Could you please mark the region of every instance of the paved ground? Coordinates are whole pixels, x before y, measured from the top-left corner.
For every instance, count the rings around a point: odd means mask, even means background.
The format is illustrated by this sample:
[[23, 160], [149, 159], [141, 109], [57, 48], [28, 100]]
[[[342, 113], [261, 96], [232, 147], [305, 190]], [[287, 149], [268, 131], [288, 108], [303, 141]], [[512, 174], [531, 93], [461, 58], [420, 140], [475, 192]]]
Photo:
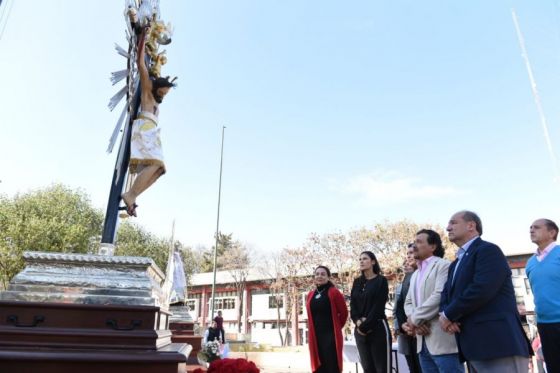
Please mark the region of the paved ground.
[[[299, 348], [291, 351], [281, 352], [265, 352], [231, 353], [229, 357], [238, 357], [247, 358], [252, 361], [260, 368], [262, 373], [310, 373], [310, 368], [309, 357], [307, 348]], [[343, 373], [364, 373], [360, 366], [350, 362], [345, 362], [343, 369]], [[403, 355], [398, 354], [398, 373], [407, 373], [409, 372]], [[394, 372], [396, 372], [396, 366], [394, 363]]]

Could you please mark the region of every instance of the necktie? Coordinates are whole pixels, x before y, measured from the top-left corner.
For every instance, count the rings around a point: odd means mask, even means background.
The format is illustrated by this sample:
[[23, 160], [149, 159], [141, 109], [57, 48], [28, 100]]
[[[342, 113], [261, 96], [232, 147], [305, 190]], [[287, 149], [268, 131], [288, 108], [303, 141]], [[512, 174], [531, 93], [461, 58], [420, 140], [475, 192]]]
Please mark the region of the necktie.
[[455, 265], [452, 281], [453, 284], [454, 282], [456, 273], [460, 265], [462, 258], [464, 255], [466, 251], [466, 250], [461, 247], [458, 252], [458, 261], [456, 267]]

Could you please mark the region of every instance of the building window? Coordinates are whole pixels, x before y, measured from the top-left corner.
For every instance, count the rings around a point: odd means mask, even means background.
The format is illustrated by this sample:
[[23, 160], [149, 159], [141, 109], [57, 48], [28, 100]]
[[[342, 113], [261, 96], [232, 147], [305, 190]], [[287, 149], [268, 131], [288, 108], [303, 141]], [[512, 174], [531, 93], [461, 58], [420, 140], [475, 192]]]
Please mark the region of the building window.
[[223, 309], [235, 309], [235, 298], [224, 298], [223, 301]]
[[236, 292], [234, 291], [224, 291], [220, 292], [216, 292], [215, 296], [217, 297], [215, 298], [224, 297], [232, 297], [236, 296]]
[[279, 308], [283, 308], [283, 298], [280, 294], [279, 296], [278, 296], [273, 295], [269, 296], [269, 309], [274, 309], [278, 307]]
[[202, 293], [193, 293], [189, 292], [188, 294], [188, 298], [191, 299], [201, 299], [202, 297]]
[[300, 295], [298, 298], [297, 306], [298, 314], [301, 315], [303, 314], [303, 311], [305, 302], [304, 298], [307, 296], [304, 294], [300, 294]]
[[[227, 298], [216, 298], [214, 305], [215, 310], [222, 310], [235, 309], [235, 297], [229, 297]], [[211, 309], [212, 301], [212, 299], [210, 299], [208, 305], [209, 303], [209, 309]]]
[[263, 294], [268, 294], [269, 292], [269, 291], [268, 287], [262, 287], [264, 288], [251, 289], [251, 291], [250, 291], [252, 295]]
[[190, 312], [194, 312], [195, 310], [196, 301], [194, 300], [187, 300], [185, 304], [187, 308]]

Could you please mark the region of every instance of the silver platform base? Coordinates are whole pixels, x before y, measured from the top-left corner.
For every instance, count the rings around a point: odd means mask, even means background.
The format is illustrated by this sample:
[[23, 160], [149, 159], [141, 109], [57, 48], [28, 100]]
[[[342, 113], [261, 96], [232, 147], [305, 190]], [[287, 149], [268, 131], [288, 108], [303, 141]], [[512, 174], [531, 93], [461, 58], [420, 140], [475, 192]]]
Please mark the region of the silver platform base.
[[135, 257], [34, 252], [24, 252], [26, 267], [12, 279], [7, 291], [0, 293], [0, 300], [38, 302], [87, 304], [104, 305], [134, 305], [157, 306], [167, 309], [161, 286], [164, 279], [164, 274], [155, 264], [152, 259], [144, 257]]

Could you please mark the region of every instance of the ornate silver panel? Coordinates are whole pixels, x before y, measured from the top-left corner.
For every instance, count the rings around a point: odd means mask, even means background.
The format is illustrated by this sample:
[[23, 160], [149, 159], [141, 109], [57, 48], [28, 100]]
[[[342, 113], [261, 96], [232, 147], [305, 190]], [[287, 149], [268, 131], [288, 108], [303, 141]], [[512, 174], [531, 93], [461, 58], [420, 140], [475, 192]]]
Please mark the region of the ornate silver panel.
[[26, 267], [12, 279], [7, 291], [0, 293], [0, 300], [108, 305], [137, 305], [158, 306], [167, 308], [161, 286], [165, 276], [150, 258], [142, 257], [113, 256], [34, 252], [24, 252]]

